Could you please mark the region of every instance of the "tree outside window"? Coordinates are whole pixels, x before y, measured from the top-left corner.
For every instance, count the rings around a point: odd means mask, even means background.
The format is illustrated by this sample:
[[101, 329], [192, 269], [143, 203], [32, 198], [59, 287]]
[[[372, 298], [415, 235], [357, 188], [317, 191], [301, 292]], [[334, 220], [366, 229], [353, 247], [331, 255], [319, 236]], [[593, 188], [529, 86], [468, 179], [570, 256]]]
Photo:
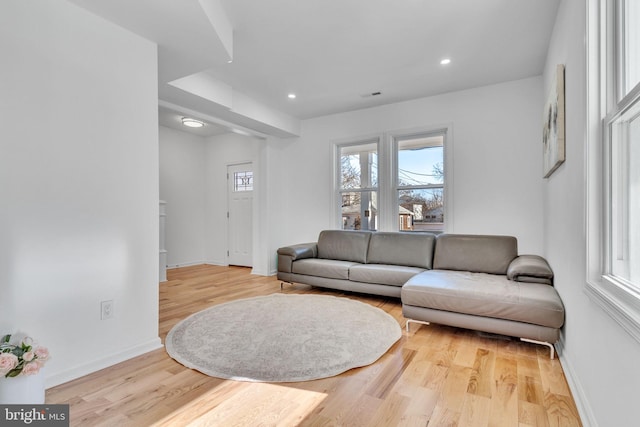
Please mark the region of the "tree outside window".
[[444, 204], [444, 181], [445, 177], [444, 164], [444, 134], [415, 136], [396, 139], [397, 155], [397, 185], [399, 221], [399, 230], [404, 231], [443, 231], [445, 219]]
[[339, 189], [341, 204], [342, 228], [356, 230], [377, 230], [377, 176], [378, 166], [377, 141], [359, 144], [338, 146], [340, 168]]

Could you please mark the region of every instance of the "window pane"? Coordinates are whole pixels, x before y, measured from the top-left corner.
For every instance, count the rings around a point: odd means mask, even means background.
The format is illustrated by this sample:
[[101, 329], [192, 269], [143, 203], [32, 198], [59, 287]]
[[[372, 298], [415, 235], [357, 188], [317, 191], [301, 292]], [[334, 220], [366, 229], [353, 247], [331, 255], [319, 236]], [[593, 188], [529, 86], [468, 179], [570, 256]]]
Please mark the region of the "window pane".
[[634, 284], [640, 288], [640, 102], [632, 107], [612, 124], [611, 202], [611, 273], [616, 276]]
[[640, 81], [640, 1], [636, 0], [625, 0], [624, 19], [624, 64], [625, 82], [624, 95], [628, 94]]
[[367, 191], [357, 192], [345, 192], [341, 193], [342, 205], [342, 229], [357, 230], [377, 230], [377, 192], [373, 191]]
[[249, 191], [253, 190], [253, 171], [247, 171], [245, 172], [234, 172], [234, 192]]
[[429, 137], [398, 141], [398, 186], [406, 186], [440, 184], [444, 183], [443, 136], [441, 136]]
[[640, 119], [637, 115], [630, 125], [629, 132], [629, 190], [629, 213], [628, 211], [629, 223], [629, 280], [640, 286]]
[[429, 188], [431, 189], [398, 190], [399, 211], [399, 229], [402, 231], [442, 231], [444, 224], [444, 215], [443, 192], [443, 188]]
[[377, 172], [378, 168], [377, 147], [375, 143], [361, 145], [345, 146], [340, 147], [340, 167], [341, 171], [340, 180], [340, 189], [346, 189], [371, 188], [377, 187]]

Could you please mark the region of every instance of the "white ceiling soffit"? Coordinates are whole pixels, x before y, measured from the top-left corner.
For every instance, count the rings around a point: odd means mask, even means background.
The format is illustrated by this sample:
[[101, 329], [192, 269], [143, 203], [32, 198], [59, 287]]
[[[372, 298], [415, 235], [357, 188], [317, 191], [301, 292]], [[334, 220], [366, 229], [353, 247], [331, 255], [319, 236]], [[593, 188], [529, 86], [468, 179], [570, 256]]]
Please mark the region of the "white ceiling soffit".
[[[266, 139], [268, 135], [263, 133], [258, 132], [254, 129], [247, 128], [235, 123], [228, 122], [220, 119], [220, 118], [207, 115], [199, 111], [192, 110], [160, 100], [158, 109], [159, 117], [159, 124], [163, 126], [190, 133], [203, 137], [208, 137], [230, 133], [234, 133], [247, 136], [252, 136], [261, 139]], [[206, 124], [203, 128], [193, 128], [185, 127], [182, 123], [182, 119], [186, 117], [201, 121]]]
[[201, 6], [215, 31], [219, 41], [226, 51], [228, 61], [233, 59], [233, 29], [220, 0], [198, 0]]
[[[214, 28], [200, 2], [196, 0], [69, 0], [72, 2], [110, 21], [158, 44], [159, 58], [159, 78], [162, 84], [200, 71], [227, 63], [233, 50], [229, 43], [232, 35], [221, 33], [224, 28]], [[219, 2], [219, 0], [205, 0], [209, 2]]]
[[205, 72], [201, 72], [169, 82], [168, 84], [179, 89], [212, 102], [229, 109], [233, 108], [233, 88], [230, 86], [214, 78]]
[[[182, 108], [169, 105], [168, 106], [160, 104], [158, 108], [158, 119], [160, 125], [177, 130], [194, 134], [203, 137], [209, 137], [229, 133], [230, 129], [225, 126], [215, 124], [205, 119], [198, 114], [193, 114], [183, 110]], [[191, 128], [185, 127], [182, 123], [182, 117], [189, 117], [206, 123], [205, 127], [197, 128]]]
[[[81, 7], [158, 44], [158, 58], [159, 66], [158, 79], [160, 100], [182, 110], [185, 116], [188, 111], [198, 111], [200, 116], [220, 118], [224, 123], [238, 123], [234, 130], [241, 132], [245, 129], [255, 129], [254, 135], [260, 137], [266, 133], [282, 137], [290, 137], [299, 134], [299, 120], [279, 111], [274, 111], [241, 93], [236, 93], [233, 87], [212, 77], [205, 71], [215, 67], [228, 66], [233, 56], [233, 31], [220, 0], [183, 0], [179, 1], [163, 0], [69, 0]], [[182, 129], [199, 134], [205, 134], [204, 130]], [[173, 121], [164, 117], [165, 125]], [[257, 115], [254, 117], [244, 115], [249, 113]], [[253, 108], [245, 108], [249, 102]], [[214, 129], [214, 135], [220, 129]]]
[[[159, 44], [159, 97], [163, 101], [265, 134], [287, 137], [299, 134], [300, 120], [536, 76], [542, 73], [560, 0], [405, 0], [394, 2], [386, 0], [179, 0], [70, 0], [75, 3]], [[452, 58], [448, 66], [439, 65], [444, 57]], [[297, 99], [288, 99], [288, 93], [297, 93]]]
[[229, 122], [234, 122], [243, 127], [254, 128], [258, 134], [263, 133], [281, 137], [291, 137], [299, 134], [300, 124], [299, 119], [265, 105], [239, 92], [230, 86], [216, 79], [207, 72], [201, 72], [169, 82], [159, 88], [159, 98], [175, 105], [183, 105], [191, 109], [196, 109], [207, 115], [212, 115]]

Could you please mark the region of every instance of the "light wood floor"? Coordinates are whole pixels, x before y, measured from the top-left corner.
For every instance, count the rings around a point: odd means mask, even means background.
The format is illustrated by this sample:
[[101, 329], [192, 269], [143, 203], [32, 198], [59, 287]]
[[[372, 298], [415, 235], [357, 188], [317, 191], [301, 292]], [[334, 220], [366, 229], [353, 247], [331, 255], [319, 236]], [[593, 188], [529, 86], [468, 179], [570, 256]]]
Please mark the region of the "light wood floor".
[[[411, 332], [402, 336], [386, 355], [370, 366], [349, 371], [339, 376], [310, 382], [278, 384], [237, 382], [209, 377], [185, 367], [171, 359], [163, 348], [46, 391], [46, 403], [70, 403], [71, 425], [94, 426], [443, 426], [581, 426], [579, 417], [559, 361], [550, 359], [548, 350], [540, 346], [443, 326], [412, 326]], [[275, 277], [250, 276], [249, 269], [236, 267], [196, 266], [169, 270], [168, 281], [160, 285], [160, 334], [163, 340], [172, 326], [185, 317], [212, 305], [236, 299], [281, 292], [288, 293], [322, 293], [357, 299], [385, 310], [404, 326], [400, 302], [396, 299], [336, 292], [299, 285], [286, 285], [283, 291]]]

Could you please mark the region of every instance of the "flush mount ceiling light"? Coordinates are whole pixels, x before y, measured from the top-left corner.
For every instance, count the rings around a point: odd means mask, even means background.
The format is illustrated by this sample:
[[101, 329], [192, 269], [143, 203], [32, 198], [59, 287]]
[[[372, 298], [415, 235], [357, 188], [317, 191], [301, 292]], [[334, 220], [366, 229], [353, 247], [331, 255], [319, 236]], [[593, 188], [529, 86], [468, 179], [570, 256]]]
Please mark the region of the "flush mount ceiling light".
[[204, 123], [198, 120], [186, 117], [183, 117], [181, 120], [183, 125], [189, 127], [195, 128], [199, 128], [204, 126]]
[[451, 63], [451, 59], [447, 58], [443, 59], [440, 62], [441, 65], [447, 65]]
[[288, 96], [289, 99], [294, 99], [296, 98], [296, 94], [292, 93], [289, 93]]

